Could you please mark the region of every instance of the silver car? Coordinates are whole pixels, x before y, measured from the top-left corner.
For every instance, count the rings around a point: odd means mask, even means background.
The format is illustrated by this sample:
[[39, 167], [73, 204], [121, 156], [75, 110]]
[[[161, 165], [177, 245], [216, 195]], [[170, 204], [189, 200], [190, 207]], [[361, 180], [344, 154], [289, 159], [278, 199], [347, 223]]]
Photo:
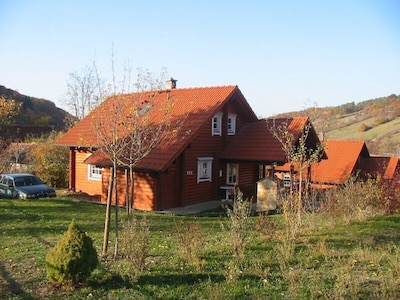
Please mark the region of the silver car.
[[42, 180], [35, 176], [31, 174], [19, 173], [13, 174], [0, 174], [0, 198], [12, 198], [27, 199], [38, 198], [55, 197], [56, 193], [54, 189], [47, 186]]

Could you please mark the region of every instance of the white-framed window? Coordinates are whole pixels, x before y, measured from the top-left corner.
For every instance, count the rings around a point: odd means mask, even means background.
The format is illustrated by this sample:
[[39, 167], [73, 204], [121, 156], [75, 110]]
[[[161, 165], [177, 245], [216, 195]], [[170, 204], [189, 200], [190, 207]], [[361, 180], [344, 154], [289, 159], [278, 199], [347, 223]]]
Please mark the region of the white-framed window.
[[284, 187], [290, 187], [291, 185], [291, 178], [290, 174], [285, 174], [284, 173], [283, 178]]
[[227, 184], [237, 184], [238, 182], [238, 178], [239, 166], [238, 164], [228, 163], [227, 166]]
[[232, 113], [228, 114], [227, 125], [227, 134], [230, 135], [235, 135], [236, 131], [236, 114], [230, 114]]
[[101, 180], [102, 176], [102, 174], [103, 168], [100, 168], [94, 165], [89, 164], [88, 167], [88, 179], [91, 180]]
[[199, 157], [198, 160], [198, 165], [197, 180], [198, 184], [199, 182], [212, 181], [212, 164], [213, 158], [211, 157]]
[[219, 112], [212, 118], [212, 136], [217, 135], [221, 136], [222, 132], [222, 117], [223, 113]]

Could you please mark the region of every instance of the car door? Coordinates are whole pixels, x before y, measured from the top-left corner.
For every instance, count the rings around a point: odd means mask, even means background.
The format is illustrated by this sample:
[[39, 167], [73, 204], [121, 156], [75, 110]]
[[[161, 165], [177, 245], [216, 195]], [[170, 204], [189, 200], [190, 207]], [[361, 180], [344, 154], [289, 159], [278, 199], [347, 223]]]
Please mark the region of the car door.
[[0, 198], [13, 198], [15, 193], [14, 190], [14, 186], [12, 178], [3, 175], [0, 179]]
[[6, 182], [6, 177], [4, 176], [0, 176], [0, 198], [7, 198], [6, 195], [7, 195], [6, 193], [7, 189]]

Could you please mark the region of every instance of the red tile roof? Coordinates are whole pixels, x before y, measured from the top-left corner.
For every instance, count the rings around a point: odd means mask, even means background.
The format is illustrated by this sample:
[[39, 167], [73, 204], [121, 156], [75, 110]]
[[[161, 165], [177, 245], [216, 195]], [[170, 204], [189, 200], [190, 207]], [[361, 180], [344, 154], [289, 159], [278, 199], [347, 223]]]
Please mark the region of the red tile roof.
[[297, 140], [309, 119], [305, 117], [296, 117], [294, 118], [280, 118], [264, 120], [264, 119], [245, 125], [235, 137], [230, 145], [229, 143], [226, 151], [222, 154], [221, 158], [225, 159], [247, 161], [263, 163], [283, 163], [287, 161], [285, 153], [282, 148], [282, 144], [276, 139], [272, 133], [273, 128], [277, 128], [283, 125], [293, 136], [295, 141]]
[[285, 154], [282, 149], [282, 146], [277, 139], [275, 139], [268, 128], [266, 120], [259, 120], [259, 121], [247, 124], [243, 127], [241, 129], [232, 140], [232, 142], [228, 145], [226, 151], [221, 156], [222, 159], [255, 162], [285, 162]]
[[344, 184], [350, 177], [353, 174], [360, 168], [360, 158], [369, 158], [369, 153], [364, 142], [365, 141], [333, 140], [328, 140], [324, 142], [326, 151], [328, 158], [311, 167], [311, 178], [313, 182], [335, 184]]
[[[206, 121], [211, 120], [212, 116], [234, 95], [240, 99], [241, 108], [253, 121], [257, 120], [257, 117], [250, 107], [237, 86], [223, 86], [219, 87], [213, 87], [182, 89], [175, 89], [156, 92], [137, 93], [122, 95], [118, 95], [116, 99], [121, 107], [125, 106], [124, 114], [134, 105], [143, 107], [152, 106], [149, 115], [152, 123], [156, 125], [162, 120], [166, 107], [170, 110], [166, 116], [168, 122], [172, 124], [179, 123], [179, 131], [171, 125], [171, 130], [167, 132], [168, 138], [163, 140], [144, 158], [136, 165], [136, 169], [151, 170], [163, 170], [168, 164], [174, 160], [196, 134], [199, 129]], [[104, 119], [106, 124], [112, 117], [113, 105], [115, 98], [110, 97], [85, 118], [58, 140], [57, 144], [75, 147], [101, 147], [96, 130], [96, 123], [100, 119]], [[104, 164], [104, 155], [99, 155], [96, 158]], [[90, 160], [96, 160], [95, 156]]]

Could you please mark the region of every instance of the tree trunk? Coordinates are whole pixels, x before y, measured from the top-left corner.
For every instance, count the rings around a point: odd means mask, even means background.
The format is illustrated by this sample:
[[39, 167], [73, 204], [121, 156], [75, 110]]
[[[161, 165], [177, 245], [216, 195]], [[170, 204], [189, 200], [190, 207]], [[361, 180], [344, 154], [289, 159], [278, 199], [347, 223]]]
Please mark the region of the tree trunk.
[[118, 200], [117, 181], [117, 174], [116, 161], [114, 161], [114, 173], [113, 188], [115, 199], [115, 242], [114, 255], [114, 259], [116, 259], [118, 254], [118, 221], [119, 223], [118, 216]]
[[129, 169], [125, 169], [125, 202], [126, 210], [127, 214], [130, 214], [130, 202], [129, 187], [128, 170]]
[[104, 232], [103, 243], [102, 256], [105, 257], [107, 253], [108, 249], [109, 234], [110, 230], [111, 214], [111, 201], [112, 197], [113, 177], [114, 179], [113, 173], [113, 169], [111, 166], [110, 170], [110, 174], [108, 188], [107, 199], [106, 212], [105, 221]]
[[134, 207], [134, 174], [133, 167], [131, 167], [130, 170], [130, 194], [129, 192], [130, 200], [130, 211], [131, 213]]
[[299, 167], [299, 188], [298, 195], [297, 212], [298, 226], [301, 226], [302, 222], [301, 213], [302, 215], [302, 186], [303, 182], [302, 177], [303, 174], [302, 169], [303, 165], [300, 164]]

